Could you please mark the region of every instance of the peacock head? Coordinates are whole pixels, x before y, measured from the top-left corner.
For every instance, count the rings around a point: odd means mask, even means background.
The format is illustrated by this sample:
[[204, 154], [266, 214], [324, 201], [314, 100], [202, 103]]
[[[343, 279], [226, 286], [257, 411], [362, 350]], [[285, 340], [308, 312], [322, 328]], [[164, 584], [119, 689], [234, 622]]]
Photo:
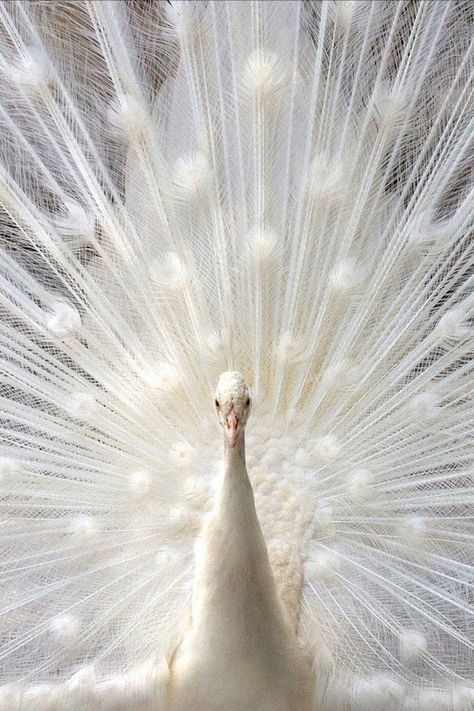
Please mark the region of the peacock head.
[[250, 411], [250, 396], [248, 388], [241, 373], [235, 371], [233, 372], [223, 372], [219, 378], [215, 395], [215, 405], [220, 423], [223, 427], [230, 447], [234, 447], [239, 439], [245, 427]]

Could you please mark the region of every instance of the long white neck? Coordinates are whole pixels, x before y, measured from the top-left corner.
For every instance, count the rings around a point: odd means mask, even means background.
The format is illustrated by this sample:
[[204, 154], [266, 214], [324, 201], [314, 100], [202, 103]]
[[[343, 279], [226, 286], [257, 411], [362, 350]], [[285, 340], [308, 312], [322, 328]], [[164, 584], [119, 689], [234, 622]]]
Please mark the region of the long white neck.
[[253, 491], [247, 472], [245, 460], [245, 439], [243, 431], [235, 447], [230, 447], [224, 437], [225, 457], [225, 468], [213, 512], [202, 541], [201, 555], [198, 563], [196, 592], [193, 603], [193, 618], [197, 623], [198, 619], [206, 618], [206, 624], [230, 631], [233, 636], [253, 634], [255, 618], [264, 615], [283, 617], [283, 610], [278, 599], [265, 544], [256, 513]]
[[245, 464], [245, 442], [242, 434], [234, 449], [225, 444], [226, 464], [214, 508], [196, 553], [196, 572], [193, 590], [192, 627], [173, 663], [170, 688], [171, 711], [240, 711], [245, 708], [254, 711], [312, 711], [314, 698], [310, 670], [302, 654], [278, 596], [264, 540], [257, 517], [253, 492]]
[[243, 549], [242, 528], [243, 519], [252, 525], [252, 530], [256, 528], [260, 529], [255, 508], [254, 497], [246, 466], [245, 453], [245, 433], [242, 432], [235, 447], [229, 447], [226, 436], [224, 437], [225, 467], [219, 490], [214, 507], [213, 516], [216, 520], [220, 520], [228, 534], [234, 539], [232, 544], [238, 544], [239, 549]]

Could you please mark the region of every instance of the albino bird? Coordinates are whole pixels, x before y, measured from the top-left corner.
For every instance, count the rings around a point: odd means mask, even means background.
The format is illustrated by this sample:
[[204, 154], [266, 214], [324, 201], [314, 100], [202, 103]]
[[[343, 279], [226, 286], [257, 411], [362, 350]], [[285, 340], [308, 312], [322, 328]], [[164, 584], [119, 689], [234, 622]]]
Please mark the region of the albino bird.
[[0, 1], [0, 711], [451, 711], [474, 710], [474, 533], [473, 368], [474, 324], [473, 155], [474, 103], [473, 6], [469, 0], [175, 1], [94, 0]]
[[309, 662], [305, 660], [276, 589], [265, 543], [256, 514], [253, 491], [246, 468], [244, 431], [250, 408], [250, 396], [242, 376], [237, 372], [228, 372], [220, 375], [215, 402], [221, 424], [225, 430], [225, 470], [214, 510], [208, 523], [197, 555], [192, 607], [192, 626], [171, 664], [169, 697], [171, 710], [182, 711], [200, 709], [237, 711], [244, 708], [256, 711], [311, 711], [314, 707], [314, 693]]

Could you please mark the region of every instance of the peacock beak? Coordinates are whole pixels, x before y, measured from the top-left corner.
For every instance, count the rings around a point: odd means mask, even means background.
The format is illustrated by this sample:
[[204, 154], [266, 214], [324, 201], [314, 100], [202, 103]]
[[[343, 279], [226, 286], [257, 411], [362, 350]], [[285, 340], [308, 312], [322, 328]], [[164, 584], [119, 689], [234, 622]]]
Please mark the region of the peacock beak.
[[237, 441], [238, 431], [238, 427], [239, 423], [238, 418], [234, 410], [231, 410], [227, 417], [225, 421], [225, 428], [229, 445], [230, 447], [234, 447]]

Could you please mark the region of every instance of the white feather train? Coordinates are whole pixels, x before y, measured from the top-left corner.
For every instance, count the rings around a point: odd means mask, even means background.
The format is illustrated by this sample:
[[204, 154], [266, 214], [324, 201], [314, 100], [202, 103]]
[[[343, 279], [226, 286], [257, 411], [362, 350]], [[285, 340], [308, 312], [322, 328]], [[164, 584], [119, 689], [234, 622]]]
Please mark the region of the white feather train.
[[242, 370], [253, 393], [253, 413], [247, 428], [247, 464], [276, 585], [312, 661], [316, 711], [469, 711], [474, 709], [474, 558], [473, 347], [474, 343], [473, 156], [473, 5], [462, 0], [265, 2], [7, 1], [0, 3], [0, 709], [4, 711], [111, 711], [165, 708], [171, 659], [186, 630], [194, 575], [194, 543], [213, 504], [216, 480], [223, 463], [212, 400], [219, 372]]

